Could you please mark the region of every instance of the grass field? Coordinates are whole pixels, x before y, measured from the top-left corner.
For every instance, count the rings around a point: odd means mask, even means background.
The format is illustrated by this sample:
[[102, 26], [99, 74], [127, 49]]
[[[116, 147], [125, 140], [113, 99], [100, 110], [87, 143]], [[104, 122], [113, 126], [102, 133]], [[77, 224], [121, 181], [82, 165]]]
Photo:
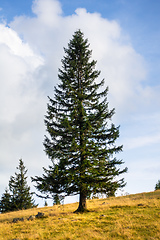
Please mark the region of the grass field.
[[[143, 239], [147, 240], [160, 239], [160, 191], [156, 191], [152, 192], [113, 198], [88, 200], [87, 204], [89, 212], [81, 214], [72, 213], [78, 208], [78, 203], [50, 207], [38, 208], [3, 214], [0, 214], [0, 240], [11, 240], [15, 239], [22, 240], [32, 240], [37, 239], [41, 240], [45, 239], [68, 240], [74, 240], [79, 239], [88, 240], [86, 239], [92, 240], [99, 239], [97, 240], [124, 239], [135, 239], [133, 240]], [[28, 220], [28, 216], [35, 215], [39, 212], [45, 213], [44, 218]], [[23, 216], [24, 220], [13, 224], [13, 218], [22, 218]]]

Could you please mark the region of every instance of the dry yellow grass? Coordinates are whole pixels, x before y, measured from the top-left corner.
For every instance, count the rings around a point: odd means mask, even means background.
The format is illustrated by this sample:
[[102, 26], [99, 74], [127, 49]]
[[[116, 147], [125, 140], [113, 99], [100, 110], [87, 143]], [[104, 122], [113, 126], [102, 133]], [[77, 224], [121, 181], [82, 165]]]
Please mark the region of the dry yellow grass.
[[[78, 214], [72, 213], [77, 209], [78, 203], [49, 207], [40, 208], [8, 213], [4, 214], [0, 214], [0, 240], [10, 240], [14, 239], [27, 240], [40, 239], [73, 240], [77, 239], [90, 240], [99, 239], [97, 240], [112, 239], [144, 239], [148, 240], [155, 239], [160, 239], [160, 191], [155, 191], [155, 192], [132, 195], [122, 197], [94, 200], [89, 200], [87, 203], [89, 211], [88, 213]], [[27, 220], [29, 216], [38, 214], [37, 213], [42, 211], [45, 215], [45, 217], [41, 219], [34, 219], [32, 222]], [[23, 222], [12, 223], [13, 218], [24, 218]]]

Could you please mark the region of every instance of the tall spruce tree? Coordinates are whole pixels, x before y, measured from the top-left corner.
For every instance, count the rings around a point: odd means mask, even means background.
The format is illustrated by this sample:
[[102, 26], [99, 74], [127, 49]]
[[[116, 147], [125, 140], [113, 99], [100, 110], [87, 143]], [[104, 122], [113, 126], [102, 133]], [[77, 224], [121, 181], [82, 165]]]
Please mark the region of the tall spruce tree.
[[13, 211], [18, 210], [31, 208], [36, 206], [32, 197], [33, 194], [30, 192], [30, 188], [27, 184], [27, 177], [26, 175], [27, 171], [21, 158], [19, 161], [19, 166], [16, 168], [20, 171], [17, 173], [15, 173], [15, 176], [11, 176], [9, 182], [9, 191], [7, 190], [5, 190], [5, 192], [2, 196], [0, 203], [0, 211], [2, 212]]
[[116, 146], [115, 142], [119, 135], [119, 127], [117, 127], [110, 121], [115, 112], [115, 109], [109, 110], [107, 99], [108, 87], [104, 90], [100, 92], [100, 87], [104, 86], [104, 79], [100, 82], [96, 81], [100, 75], [100, 71], [95, 70], [96, 62], [91, 59], [92, 52], [89, 48], [88, 40], [84, 38], [83, 33], [78, 29], [74, 34], [68, 45], [64, 50], [66, 54], [62, 60], [62, 67], [59, 71], [58, 77], [61, 82], [55, 88], [53, 99], [49, 97], [49, 101], [47, 113], [45, 117], [45, 124], [49, 135], [45, 136], [44, 145], [46, 153], [53, 163], [48, 169], [44, 169], [44, 173], [42, 177], [36, 177], [32, 179], [36, 183], [36, 187], [42, 194], [51, 194], [53, 198], [58, 196], [65, 196], [79, 194], [80, 197], [77, 211], [82, 212], [87, 210], [86, 201], [87, 197], [91, 194], [101, 193], [113, 195], [117, 189], [125, 185], [123, 178], [119, 180], [119, 175], [126, 172], [127, 168], [120, 170], [119, 166], [123, 163], [122, 160], [117, 160], [114, 155], [122, 151], [122, 146]]

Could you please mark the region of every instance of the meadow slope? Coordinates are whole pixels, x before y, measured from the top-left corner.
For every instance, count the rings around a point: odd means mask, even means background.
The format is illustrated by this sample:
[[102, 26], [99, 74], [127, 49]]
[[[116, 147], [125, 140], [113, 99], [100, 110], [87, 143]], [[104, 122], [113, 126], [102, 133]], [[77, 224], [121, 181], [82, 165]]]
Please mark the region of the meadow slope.
[[[40, 208], [37, 208], [15, 212], [0, 214], [0, 240], [11, 240], [15, 239], [24, 240], [35, 240], [51, 239], [61, 240], [59, 239], [68, 240], [75, 240], [80, 239], [87, 240], [118, 239], [116, 240], [125, 239], [135, 239], [133, 240], [143, 239], [147, 240], [160, 239], [160, 191], [153, 191], [155, 192], [144, 193], [113, 198], [88, 200], [87, 204], [89, 212], [81, 214], [72, 213], [77, 209], [78, 203], [56, 206]], [[31, 215], [35, 216], [39, 211], [45, 214], [43, 218], [36, 218], [32, 220], [27, 220]], [[23, 218], [25, 221], [18, 221], [17, 223], [13, 223], [13, 218]]]

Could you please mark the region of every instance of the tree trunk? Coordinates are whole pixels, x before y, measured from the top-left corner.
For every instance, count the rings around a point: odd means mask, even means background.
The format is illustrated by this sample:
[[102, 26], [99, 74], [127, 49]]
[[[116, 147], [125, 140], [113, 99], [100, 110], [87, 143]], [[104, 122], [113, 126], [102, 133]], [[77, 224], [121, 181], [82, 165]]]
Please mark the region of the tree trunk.
[[74, 212], [87, 212], [88, 210], [87, 209], [86, 198], [86, 194], [84, 194], [81, 190], [79, 198], [79, 204], [78, 209]]

